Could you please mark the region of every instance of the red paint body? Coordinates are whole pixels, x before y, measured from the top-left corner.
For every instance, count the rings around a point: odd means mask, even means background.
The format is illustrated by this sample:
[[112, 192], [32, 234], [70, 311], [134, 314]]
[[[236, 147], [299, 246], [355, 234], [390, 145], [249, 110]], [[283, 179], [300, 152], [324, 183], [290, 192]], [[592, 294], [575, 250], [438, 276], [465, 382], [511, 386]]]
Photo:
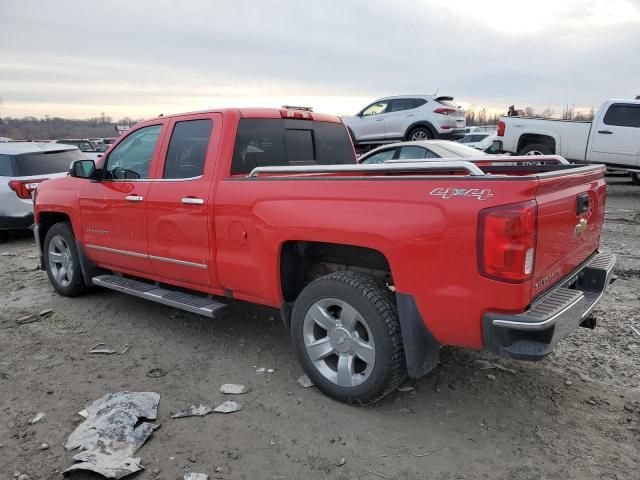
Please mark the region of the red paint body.
[[[280, 276], [280, 253], [284, 241], [303, 240], [368, 247], [382, 253], [388, 261], [397, 291], [413, 295], [426, 325], [440, 343], [479, 349], [483, 348], [481, 317], [486, 312], [523, 312], [535, 297], [556, 283], [597, 250], [604, 216], [604, 167], [589, 166], [542, 175], [511, 174], [474, 177], [455, 175], [360, 174], [347, 176], [311, 175], [249, 178], [229, 175], [239, 118], [280, 118], [280, 110], [232, 109], [148, 120], [127, 131], [128, 136], [141, 126], [163, 125], [153, 158], [150, 180], [137, 181], [99, 182], [69, 177], [47, 181], [38, 188], [35, 212], [37, 222], [41, 212], [62, 212], [70, 217], [75, 235], [90, 258], [101, 267], [217, 295], [233, 294], [234, 298], [276, 307], [283, 303]], [[482, 277], [478, 270], [478, 217], [483, 208], [534, 200], [537, 205], [537, 233], [533, 277], [524, 283], [510, 284]], [[208, 117], [214, 121], [203, 177], [190, 181], [159, 181], [173, 124], [177, 121]], [[433, 196], [428, 193], [438, 188], [467, 188], [492, 189], [491, 198]], [[587, 214], [576, 215], [576, 195], [590, 191], [591, 206]], [[154, 256], [202, 264], [202, 269], [153, 260]], [[141, 253], [140, 257], [93, 249], [88, 244]], [[205, 199], [204, 205], [184, 205], [179, 201], [188, 195]], [[574, 231], [580, 218], [588, 218], [587, 230], [578, 237]], [[125, 201], [123, 197], [134, 194], [145, 197], [145, 201], [135, 205]], [[314, 120], [340, 122], [338, 118], [313, 114]]]

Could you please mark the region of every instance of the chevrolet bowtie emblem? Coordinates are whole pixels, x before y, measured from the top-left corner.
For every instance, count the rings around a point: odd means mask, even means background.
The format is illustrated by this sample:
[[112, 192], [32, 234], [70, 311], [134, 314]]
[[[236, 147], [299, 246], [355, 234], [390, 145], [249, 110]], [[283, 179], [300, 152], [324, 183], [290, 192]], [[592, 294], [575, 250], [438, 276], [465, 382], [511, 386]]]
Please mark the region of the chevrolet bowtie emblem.
[[586, 219], [583, 218], [576, 224], [575, 229], [575, 235], [576, 237], [580, 237], [584, 232], [587, 228], [588, 223]]

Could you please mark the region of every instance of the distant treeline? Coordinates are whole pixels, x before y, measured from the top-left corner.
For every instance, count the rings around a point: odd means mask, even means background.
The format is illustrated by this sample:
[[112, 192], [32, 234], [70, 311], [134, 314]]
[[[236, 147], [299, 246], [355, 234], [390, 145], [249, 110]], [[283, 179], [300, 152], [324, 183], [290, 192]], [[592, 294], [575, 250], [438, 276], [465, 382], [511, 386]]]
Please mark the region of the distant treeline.
[[8, 137], [15, 140], [47, 140], [63, 138], [95, 138], [116, 137], [117, 133], [115, 129], [116, 125], [131, 125], [139, 121], [126, 117], [116, 121], [104, 114], [99, 117], [81, 120], [52, 117], [47, 116], [39, 119], [35, 117], [12, 118], [8, 117], [0, 118], [0, 137]]
[[[538, 113], [533, 107], [526, 107], [520, 110], [516, 105], [516, 109], [525, 115], [523, 116], [538, 118], [560, 118], [565, 120], [584, 121], [589, 121], [593, 120], [595, 111], [592, 106], [588, 112], [576, 111], [575, 106], [566, 104], [558, 114], [550, 106]], [[507, 110], [503, 113], [490, 113], [488, 109], [484, 107], [479, 108], [472, 104], [466, 111], [466, 115], [467, 125], [471, 126], [476, 125], [496, 125], [500, 116], [507, 115]]]

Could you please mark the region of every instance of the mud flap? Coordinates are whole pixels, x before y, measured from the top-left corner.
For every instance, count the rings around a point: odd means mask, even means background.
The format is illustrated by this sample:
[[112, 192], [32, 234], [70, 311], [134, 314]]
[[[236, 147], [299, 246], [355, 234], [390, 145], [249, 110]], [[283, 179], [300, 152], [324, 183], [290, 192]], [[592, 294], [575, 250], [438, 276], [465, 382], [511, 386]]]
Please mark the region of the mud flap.
[[105, 272], [105, 270], [98, 268], [87, 256], [80, 242], [76, 239], [75, 243], [77, 250], [84, 282], [85, 286], [94, 286], [93, 277], [97, 276]]
[[396, 296], [407, 371], [410, 377], [414, 378], [418, 378], [423, 376], [436, 367], [439, 362], [439, 355], [440, 345], [426, 327], [412, 295], [400, 293], [396, 292]]

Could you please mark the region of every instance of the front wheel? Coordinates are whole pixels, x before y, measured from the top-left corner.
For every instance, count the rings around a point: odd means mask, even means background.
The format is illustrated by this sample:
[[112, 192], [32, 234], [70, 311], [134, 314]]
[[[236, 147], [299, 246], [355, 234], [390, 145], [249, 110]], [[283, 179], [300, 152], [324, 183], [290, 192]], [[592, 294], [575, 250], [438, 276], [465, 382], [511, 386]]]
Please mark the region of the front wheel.
[[62, 295], [71, 297], [79, 295], [86, 289], [83, 278], [74, 236], [70, 224], [65, 222], [53, 225], [46, 233], [43, 252], [45, 268], [51, 284], [58, 293]]
[[636, 172], [631, 172], [630, 175], [631, 180], [633, 184], [640, 186], [640, 173]]
[[389, 294], [370, 277], [356, 272], [342, 271], [324, 276], [310, 283], [301, 293], [295, 303], [292, 315], [292, 338], [294, 349], [305, 372], [324, 393], [336, 399], [350, 403], [368, 404], [375, 402], [396, 389], [406, 377], [403, 349], [397, 310]]

